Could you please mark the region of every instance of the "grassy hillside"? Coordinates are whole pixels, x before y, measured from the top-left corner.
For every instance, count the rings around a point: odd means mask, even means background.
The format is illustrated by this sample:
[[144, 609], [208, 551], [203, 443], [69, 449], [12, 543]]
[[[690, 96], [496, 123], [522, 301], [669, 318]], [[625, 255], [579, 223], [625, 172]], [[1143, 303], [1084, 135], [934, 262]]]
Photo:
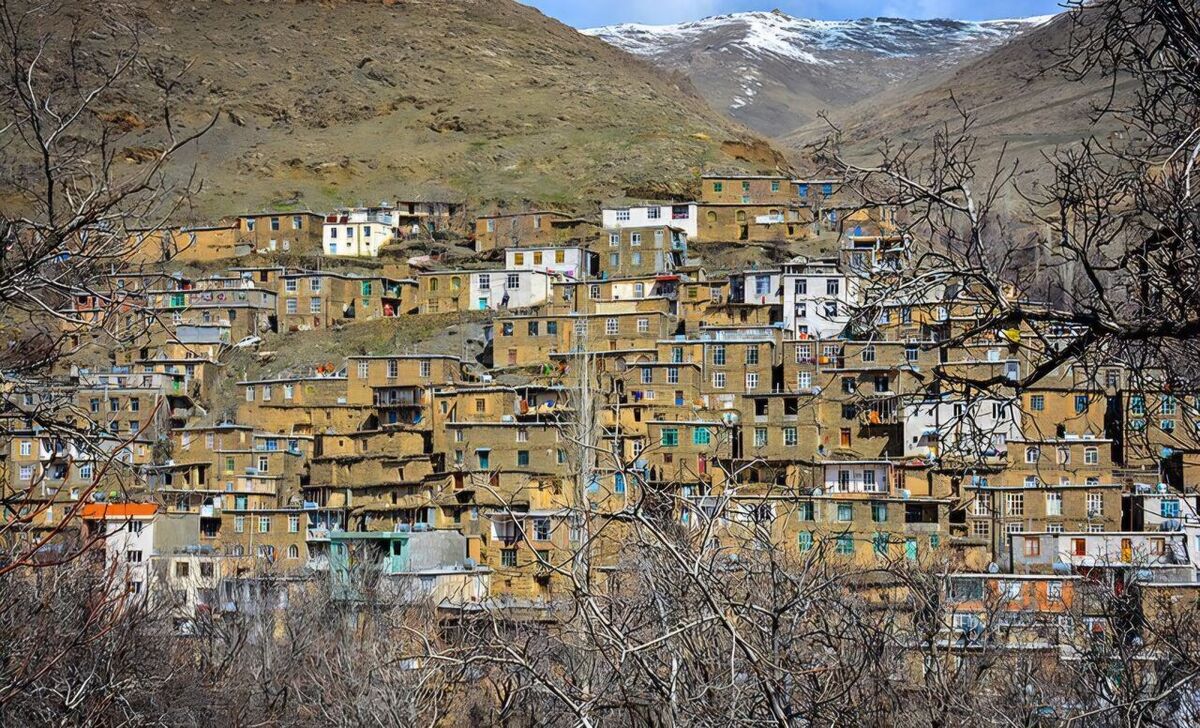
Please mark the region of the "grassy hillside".
[[[196, 164], [204, 185], [196, 214], [203, 216], [279, 204], [323, 208], [409, 195], [452, 196], [485, 203], [496, 201], [586, 208], [605, 198], [624, 194], [689, 195], [695, 174], [709, 167], [767, 170], [785, 163], [772, 148], [710, 109], [681, 77], [673, 77], [511, 0], [297, 1], [219, 2], [145, 3], [144, 56], [171, 69], [190, 64], [175, 115], [192, 128], [218, 112], [219, 122], [185, 161]], [[106, 112], [136, 126], [153, 118], [148, 84], [143, 83], [108, 101]], [[136, 142], [150, 146], [161, 131], [150, 126]]]

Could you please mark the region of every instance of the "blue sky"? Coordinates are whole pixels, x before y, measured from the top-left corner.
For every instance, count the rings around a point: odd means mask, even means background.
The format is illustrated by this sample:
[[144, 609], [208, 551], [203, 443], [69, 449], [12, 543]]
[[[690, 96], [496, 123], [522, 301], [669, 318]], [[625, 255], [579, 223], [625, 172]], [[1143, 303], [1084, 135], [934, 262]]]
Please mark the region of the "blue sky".
[[680, 22], [717, 14], [753, 10], [770, 10], [776, 8], [795, 16], [823, 19], [840, 19], [879, 16], [918, 18], [944, 17], [974, 20], [1049, 14], [1061, 10], [1056, 0], [901, 0], [735, 0], [520, 0], [538, 8], [543, 12], [575, 27], [588, 27], [625, 22], [658, 23]]

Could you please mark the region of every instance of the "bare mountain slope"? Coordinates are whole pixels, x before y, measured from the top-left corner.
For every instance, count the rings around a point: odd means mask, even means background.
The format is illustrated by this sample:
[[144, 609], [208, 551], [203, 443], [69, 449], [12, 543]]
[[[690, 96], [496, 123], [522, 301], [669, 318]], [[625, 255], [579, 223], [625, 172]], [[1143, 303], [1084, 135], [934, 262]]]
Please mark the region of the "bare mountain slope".
[[[197, 214], [208, 215], [285, 202], [321, 209], [333, 204], [421, 194], [584, 207], [621, 192], [689, 194], [695, 173], [710, 165], [767, 170], [784, 162], [768, 145], [709, 108], [687, 83], [510, 0], [307, 1], [225, 2], [194, 0], [190, 2], [146, 2], [146, 55], [175, 66], [191, 64], [178, 114], [193, 126], [220, 108], [220, 123], [202, 142], [194, 159], [206, 184]], [[111, 110], [151, 118], [143, 88], [128, 88]]]
[[1047, 17], [977, 22], [950, 20], [912, 20], [892, 18], [870, 18], [842, 21], [822, 21], [798, 18], [776, 11], [729, 14], [684, 24], [657, 26], [629, 24], [584, 30], [663, 67], [685, 73], [715, 108], [726, 111], [731, 117], [770, 136], [782, 136], [814, 120], [818, 111], [839, 109], [894, 89], [909, 89], [929, 76], [975, 58], [1048, 21]]
[[[1008, 159], [1019, 160], [1026, 170], [1038, 167], [1043, 153], [1058, 145], [1070, 144], [1093, 134], [1101, 136], [1117, 132], [1112, 119], [1095, 126], [1090, 117], [1097, 104], [1105, 101], [1110, 87], [1100, 78], [1076, 82], [1051, 69], [1069, 43], [1071, 19], [1066, 14], [999, 48], [916, 89], [895, 91], [834, 113], [833, 118], [843, 130], [849, 153], [861, 157], [873, 151], [881, 139], [927, 143], [933, 131], [946, 123], [960, 124], [954, 100], [974, 117], [980, 153], [990, 159], [1006, 147]], [[814, 123], [781, 141], [786, 146], [799, 150], [825, 136], [829, 127]], [[1115, 90], [1118, 95], [1130, 92], [1126, 85], [1118, 85]]]

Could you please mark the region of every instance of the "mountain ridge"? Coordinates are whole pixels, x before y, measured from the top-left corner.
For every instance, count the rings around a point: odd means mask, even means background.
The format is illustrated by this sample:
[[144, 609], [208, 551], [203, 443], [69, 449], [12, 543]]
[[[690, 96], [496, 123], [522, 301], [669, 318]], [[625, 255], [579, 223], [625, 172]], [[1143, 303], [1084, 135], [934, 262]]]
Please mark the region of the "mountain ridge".
[[1055, 16], [975, 21], [944, 19], [918, 20], [885, 17], [832, 21], [797, 18], [777, 10], [727, 14], [671, 25], [621, 24], [582, 30], [663, 68], [685, 74], [713, 107], [770, 138], [784, 136], [811, 123], [819, 111], [844, 108], [904, 83], [919, 84], [934, 74], [954, 68], [1052, 20]]

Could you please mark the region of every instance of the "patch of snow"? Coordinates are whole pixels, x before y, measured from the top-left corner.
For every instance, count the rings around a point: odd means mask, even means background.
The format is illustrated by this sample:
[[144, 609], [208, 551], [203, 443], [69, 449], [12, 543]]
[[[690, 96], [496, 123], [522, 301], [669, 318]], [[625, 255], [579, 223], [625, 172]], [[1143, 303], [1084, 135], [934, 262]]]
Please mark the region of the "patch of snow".
[[671, 25], [623, 24], [587, 29], [580, 32], [598, 37], [628, 52], [649, 57], [668, 54], [674, 48], [703, 43], [722, 53], [737, 51], [751, 58], [768, 56], [806, 64], [832, 66], [844, 62], [846, 53], [864, 53], [881, 57], [951, 54], [965, 47], [992, 46], [1051, 21], [1055, 15], [981, 21], [963, 21], [946, 19], [914, 20], [895, 18], [868, 18], [834, 21], [797, 18], [776, 11], [735, 13]]

